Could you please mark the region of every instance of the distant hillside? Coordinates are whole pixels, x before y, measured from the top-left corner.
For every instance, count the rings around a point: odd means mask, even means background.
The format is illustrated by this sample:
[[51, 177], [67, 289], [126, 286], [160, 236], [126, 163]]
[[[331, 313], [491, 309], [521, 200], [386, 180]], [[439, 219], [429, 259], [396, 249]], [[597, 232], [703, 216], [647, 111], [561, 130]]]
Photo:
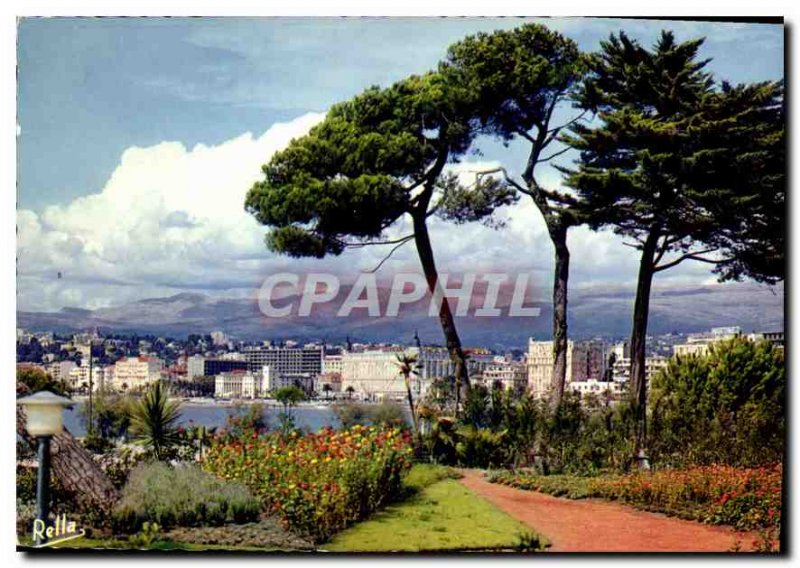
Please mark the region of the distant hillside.
[[[128, 333], [149, 333], [181, 337], [193, 333], [204, 333], [217, 329], [243, 339], [297, 338], [339, 341], [348, 336], [364, 341], [409, 341], [416, 329], [425, 343], [441, 342], [441, 332], [437, 318], [427, 317], [428, 301], [422, 301], [411, 305], [396, 318], [367, 317], [364, 310], [355, 310], [350, 318], [335, 318], [339, 303], [320, 306], [309, 319], [296, 317], [269, 319], [262, 315], [254, 300], [218, 298], [196, 293], [183, 293], [171, 297], [146, 299], [118, 306], [93, 310], [65, 308], [57, 312], [18, 312], [18, 326], [31, 330], [76, 331], [96, 326], [107, 332]], [[747, 331], [784, 329], [784, 293], [782, 285], [774, 288], [743, 283], [654, 291], [651, 303], [650, 330], [652, 334], [702, 331], [715, 326], [738, 325]], [[620, 337], [629, 334], [632, 305], [632, 291], [620, 289], [573, 292], [570, 301], [570, 335], [577, 338], [599, 335]], [[477, 345], [501, 349], [523, 346], [529, 337], [546, 338], [550, 335], [552, 311], [547, 303], [539, 303], [540, 317], [456, 318], [464, 345]], [[382, 289], [379, 294], [384, 302], [388, 291]]]

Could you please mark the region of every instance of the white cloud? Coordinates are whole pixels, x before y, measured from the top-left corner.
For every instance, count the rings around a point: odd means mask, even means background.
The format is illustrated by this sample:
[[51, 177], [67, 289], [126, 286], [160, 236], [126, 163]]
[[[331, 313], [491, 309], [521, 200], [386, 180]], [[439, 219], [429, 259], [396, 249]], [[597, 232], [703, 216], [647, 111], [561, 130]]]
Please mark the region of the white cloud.
[[247, 269], [234, 275], [231, 270], [240, 259], [250, 256], [268, 257], [263, 244], [263, 230], [243, 208], [245, 193], [261, 175], [260, 167], [277, 150], [283, 147], [293, 138], [304, 134], [324, 116], [320, 114], [308, 114], [288, 123], [276, 124], [258, 138], [248, 133], [216, 146], [198, 145], [190, 149], [177, 142], [166, 142], [146, 148], [132, 147], [125, 151], [118, 166], [100, 192], [76, 199], [68, 204], [48, 206], [40, 215], [30, 210], [18, 210], [18, 296], [20, 309], [52, 309], [67, 305], [105, 304], [111, 298], [127, 298], [183, 286], [201, 288], [234, 287], [247, 281]]

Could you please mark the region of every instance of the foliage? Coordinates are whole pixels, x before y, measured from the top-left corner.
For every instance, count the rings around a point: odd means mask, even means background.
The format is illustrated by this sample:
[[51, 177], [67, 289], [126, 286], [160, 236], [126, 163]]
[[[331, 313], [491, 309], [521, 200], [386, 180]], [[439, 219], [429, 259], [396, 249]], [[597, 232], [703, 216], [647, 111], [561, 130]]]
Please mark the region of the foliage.
[[415, 435], [419, 436], [419, 421], [417, 408], [415, 407], [411, 384], [411, 380], [412, 376], [418, 376], [421, 364], [417, 355], [409, 353], [398, 354], [396, 364], [400, 373], [403, 377], [407, 395], [407, 400], [410, 414]]
[[180, 403], [170, 400], [167, 386], [161, 381], [156, 381], [149, 388], [142, 398], [132, 407], [131, 426], [131, 431], [137, 441], [146, 447], [158, 461], [169, 457], [169, 450], [180, 442], [180, 438], [176, 425], [180, 417]]
[[624, 475], [608, 475], [593, 477], [577, 477], [566, 475], [541, 476], [529, 471], [501, 471], [490, 474], [489, 481], [528, 490], [533, 490], [574, 499], [595, 497], [619, 500], [638, 507], [714, 524], [730, 525], [739, 530], [779, 527], [781, 514], [782, 467], [778, 464], [759, 468], [740, 468], [717, 465], [651, 472], [640, 472]]
[[[678, 43], [671, 32], [663, 32], [651, 51], [621, 33], [601, 43], [601, 52], [591, 58], [590, 73], [580, 97], [580, 106], [599, 112], [601, 120], [595, 128], [576, 123], [565, 141], [582, 153], [577, 169], [568, 171], [567, 183], [584, 201], [593, 226], [612, 226], [617, 233], [637, 239], [641, 245], [649, 234], [661, 239], [655, 269], [669, 268], [672, 262], [659, 262], [664, 253], [698, 253], [685, 258], [702, 258], [696, 245], [703, 243], [703, 253], [718, 250], [729, 260], [716, 267], [723, 277], [737, 277], [743, 274], [768, 281], [783, 279], [783, 203], [783, 88], [781, 82], [733, 86], [726, 83], [717, 84], [705, 68], [708, 62], [697, 57], [704, 40], [699, 39]], [[771, 251], [770, 260], [753, 258], [752, 250]], [[753, 226], [754, 218], [768, 224], [772, 231]], [[752, 242], [757, 235], [762, 243]], [[769, 220], [761, 217], [769, 211]], [[756, 261], [748, 269], [748, 260]]]
[[301, 402], [307, 399], [306, 392], [294, 385], [279, 388], [273, 394], [274, 398], [283, 405], [283, 410], [278, 414], [279, 426], [279, 431], [285, 436], [292, 432], [296, 429], [292, 408]]
[[86, 430], [92, 432], [91, 436], [87, 434], [84, 444], [89, 448], [96, 451], [101, 451], [109, 448], [112, 443], [127, 436], [131, 421], [131, 409], [132, 401], [126, 397], [114, 395], [105, 395], [95, 398], [92, 410], [93, 428], [89, 428], [88, 405], [82, 405], [79, 410], [80, 418]]
[[[471, 550], [503, 550], [516, 549], [537, 550], [544, 547], [545, 540], [533, 534], [521, 523], [488, 503], [452, 479], [444, 479], [422, 487], [418, 494], [402, 502], [391, 505], [368, 520], [337, 534], [324, 549], [337, 552], [446, 551]], [[411, 476], [418, 466], [413, 466]]]
[[476, 384], [467, 395], [463, 417], [458, 423], [447, 417], [432, 417], [431, 425], [423, 437], [423, 444], [435, 462], [470, 467], [535, 466], [545, 473], [567, 471], [575, 473], [585, 473], [602, 470], [627, 470], [634, 452], [629, 439], [633, 426], [633, 417], [629, 406], [625, 403], [609, 407], [595, 401], [582, 405], [580, 395], [566, 392], [560, 404], [553, 405], [545, 400], [536, 400], [528, 393], [517, 395], [509, 391], [491, 390]]
[[480, 429], [472, 427], [464, 427], [457, 430], [456, 455], [459, 463], [471, 467], [485, 468], [490, 467], [495, 467], [505, 462], [506, 454], [505, 444], [506, 432], [494, 432], [488, 429]]
[[140, 447], [133, 447], [122, 445], [114, 448], [110, 451], [100, 454], [91, 455], [116, 488], [121, 489], [125, 484], [132, 470], [139, 464], [148, 460], [148, 452]]
[[332, 411], [343, 428], [348, 429], [355, 425], [369, 425], [371, 420], [370, 412], [371, 406], [366, 404], [347, 402], [340, 402], [332, 405]]
[[251, 522], [258, 518], [260, 508], [258, 502], [243, 485], [234, 481], [224, 481], [204, 472], [198, 466], [188, 465], [176, 467], [157, 462], [136, 466], [122, 492], [121, 500], [114, 513], [115, 529], [127, 532], [137, 531], [145, 522], [156, 523], [165, 529], [175, 526], [196, 526]]
[[377, 405], [349, 402], [338, 402], [332, 406], [333, 413], [343, 428], [347, 429], [354, 425], [397, 426], [407, 426], [406, 417], [402, 407], [396, 403], [389, 401], [385, 401]]
[[[276, 153], [264, 169], [265, 179], [255, 184], [247, 195], [246, 208], [260, 222], [273, 228], [266, 239], [271, 250], [297, 256], [323, 257], [327, 254], [341, 254], [347, 243], [344, 237], [353, 237], [356, 241], [380, 238], [385, 230], [406, 213], [421, 205], [420, 214], [428, 212], [428, 198], [421, 201], [412, 198], [413, 190], [424, 184], [427, 192], [433, 192], [446, 159], [465, 153], [473, 137], [466, 125], [469, 93], [444, 81], [435, 72], [420, 76], [412, 76], [385, 89], [373, 87], [350, 100], [333, 106], [322, 123], [314, 127], [308, 135], [294, 140], [286, 149]], [[501, 202], [510, 195], [497, 187], [496, 200]]]
[[221, 430], [222, 435], [231, 437], [233, 439], [241, 437], [245, 432], [258, 431], [258, 432], [265, 431], [269, 428], [268, 420], [265, 414], [266, 408], [263, 403], [254, 403], [250, 404], [236, 403], [229, 411], [224, 425]]
[[276, 434], [253, 434], [231, 442], [220, 439], [210, 449], [203, 463], [204, 469], [224, 478], [240, 480], [250, 487], [261, 499], [266, 509], [280, 516], [287, 527], [320, 543], [346, 526], [364, 518], [396, 497], [400, 491], [402, 474], [409, 468], [411, 455], [410, 436], [407, 431], [357, 426], [337, 432], [326, 428], [315, 434], [300, 436], [295, 433], [286, 438]]
[[652, 380], [651, 405], [652, 409], [651, 444], [653, 455], [659, 462], [673, 465], [723, 463], [734, 465], [758, 465], [782, 460], [785, 436], [785, 403], [786, 375], [783, 350], [765, 342], [754, 343], [742, 337], [712, 345], [707, 355], [673, 358], [666, 369]]
[[43, 390], [47, 390], [62, 396], [70, 396], [69, 387], [62, 381], [56, 381], [48, 374], [40, 369], [28, 367], [17, 368], [16, 374], [17, 382], [25, 384], [30, 390], [30, 394]]
[[407, 427], [408, 425], [403, 407], [394, 402], [388, 401], [384, 401], [375, 406], [371, 406], [369, 414], [371, 424], [383, 427]]
[[141, 548], [150, 548], [154, 542], [158, 539], [161, 528], [157, 523], [150, 523], [146, 521], [142, 524], [141, 531], [130, 538], [131, 543], [136, 547]]
[[308, 399], [304, 391], [295, 385], [294, 385], [278, 388], [273, 394], [275, 400], [282, 404], [285, 412], [287, 412], [299, 403]]

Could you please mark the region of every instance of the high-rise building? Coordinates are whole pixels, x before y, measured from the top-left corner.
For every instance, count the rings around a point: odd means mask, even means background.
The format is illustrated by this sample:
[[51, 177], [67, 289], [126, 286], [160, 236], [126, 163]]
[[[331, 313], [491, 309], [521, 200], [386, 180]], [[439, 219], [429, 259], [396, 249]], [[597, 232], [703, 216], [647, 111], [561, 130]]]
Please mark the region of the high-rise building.
[[197, 377], [205, 376], [205, 358], [200, 355], [194, 355], [187, 358], [187, 378], [191, 380]]
[[322, 373], [324, 351], [321, 346], [312, 347], [264, 347], [245, 351], [244, 354], [248, 370], [256, 373], [261, 372], [264, 366], [269, 366], [272, 377], [278, 378], [284, 374], [295, 375], [308, 375], [315, 377]]
[[253, 367], [246, 360], [238, 359], [232, 359], [210, 358], [204, 360], [203, 369], [203, 376], [215, 376], [221, 373], [248, 370], [255, 372], [261, 371]]
[[[604, 357], [606, 350], [601, 342], [575, 342], [570, 339], [567, 343], [566, 364], [566, 383], [587, 381], [591, 379], [602, 380], [605, 367]], [[534, 396], [542, 398], [548, 396], [552, 389], [552, 376], [554, 360], [553, 341], [537, 341], [530, 339], [528, 347], [527, 361], [528, 371], [528, 387]]]

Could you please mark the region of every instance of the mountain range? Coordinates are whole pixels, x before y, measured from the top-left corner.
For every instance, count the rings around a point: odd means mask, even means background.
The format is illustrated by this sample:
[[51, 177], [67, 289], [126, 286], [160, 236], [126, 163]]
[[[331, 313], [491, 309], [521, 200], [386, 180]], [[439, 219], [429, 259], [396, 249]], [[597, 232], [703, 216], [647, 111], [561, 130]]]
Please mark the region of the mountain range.
[[[33, 331], [76, 332], [98, 327], [104, 333], [132, 333], [184, 337], [191, 333], [208, 333], [213, 330], [221, 330], [231, 337], [254, 340], [279, 339], [342, 341], [347, 337], [364, 342], [409, 342], [416, 331], [425, 344], [442, 343], [442, 334], [437, 317], [428, 317], [429, 299], [402, 306], [399, 317], [369, 317], [364, 309], [357, 309], [347, 318], [335, 317], [340, 304], [333, 302], [316, 306], [310, 317], [267, 318], [260, 312], [256, 299], [237, 299], [216, 297], [198, 293], [181, 293], [169, 297], [145, 299], [112, 307], [94, 309], [64, 308], [55, 312], [17, 311], [17, 326]], [[746, 331], [782, 330], [784, 326], [784, 285], [772, 287], [746, 283], [654, 290], [652, 295], [649, 330], [650, 334], [699, 332], [716, 326], [739, 325]], [[633, 290], [620, 288], [594, 289], [571, 292], [569, 308], [570, 336], [577, 339], [596, 336], [625, 337], [629, 333], [632, 310]], [[545, 339], [550, 337], [552, 309], [548, 302], [532, 302], [524, 305], [540, 307], [539, 317], [509, 317], [507, 309], [503, 309], [503, 317], [457, 317], [457, 326], [464, 345], [504, 349], [524, 346], [529, 337]], [[378, 291], [382, 307], [389, 292], [383, 288]], [[500, 297], [498, 307], [507, 308], [511, 298]], [[281, 303], [297, 300], [288, 296]]]

